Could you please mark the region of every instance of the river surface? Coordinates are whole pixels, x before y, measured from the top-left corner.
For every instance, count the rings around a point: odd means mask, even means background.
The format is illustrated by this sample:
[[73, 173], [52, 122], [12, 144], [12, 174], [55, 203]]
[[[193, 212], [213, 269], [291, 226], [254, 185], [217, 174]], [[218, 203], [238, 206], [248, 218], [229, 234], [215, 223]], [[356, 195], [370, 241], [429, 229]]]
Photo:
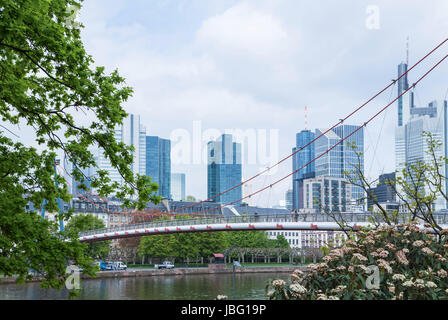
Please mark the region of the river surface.
[[[137, 300], [213, 300], [219, 295], [226, 295], [229, 299], [252, 300], [266, 300], [265, 289], [266, 283], [271, 279], [289, 279], [289, 273], [244, 273], [235, 275], [235, 297], [233, 293], [233, 274], [225, 274], [186, 275], [131, 277], [112, 279], [95, 279], [85, 280], [81, 282], [82, 291], [77, 299], [87, 300], [124, 300], [128, 299]], [[65, 289], [59, 291], [51, 289], [40, 289], [40, 284], [36, 282], [24, 285], [6, 284], [0, 284], [0, 300], [24, 299], [29, 300], [42, 300], [49, 299], [54, 300], [67, 299], [69, 292]]]

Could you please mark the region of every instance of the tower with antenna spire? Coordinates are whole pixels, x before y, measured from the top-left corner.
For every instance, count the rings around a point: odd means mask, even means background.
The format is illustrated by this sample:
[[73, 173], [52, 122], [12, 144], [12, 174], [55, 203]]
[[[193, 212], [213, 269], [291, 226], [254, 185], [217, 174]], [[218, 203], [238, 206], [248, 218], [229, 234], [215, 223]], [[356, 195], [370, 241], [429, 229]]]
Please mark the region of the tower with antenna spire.
[[[398, 65], [398, 73], [397, 78], [400, 78], [397, 82], [398, 86], [397, 88], [398, 92], [398, 97], [405, 91], [409, 88], [408, 78], [406, 73], [408, 69], [409, 57], [409, 37], [407, 37], [406, 48], [406, 62], [403, 62]], [[398, 126], [401, 127], [406, 121], [410, 113], [410, 111], [404, 103], [405, 98], [407, 94], [398, 98]], [[406, 74], [401, 78], [400, 77], [404, 74]]]
[[[395, 130], [395, 158], [396, 178], [404, 178], [403, 172], [405, 169], [408, 174], [413, 174], [412, 166], [419, 161], [424, 162], [428, 161], [428, 157], [426, 153], [428, 149], [428, 143], [421, 133], [425, 132], [429, 132], [441, 142], [441, 145], [437, 152], [441, 156], [448, 156], [448, 124], [446, 120], [448, 117], [448, 104], [446, 100], [435, 100], [431, 102], [426, 106], [419, 105], [415, 105], [414, 100], [414, 95], [416, 88], [413, 83], [409, 86], [407, 74], [398, 81], [398, 94], [400, 95], [409, 88], [411, 89], [398, 99], [398, 124]], [[437, 196], [433, 203], [434, 210], [444, 210], [448, 209], [448, 202], [443, 196]], [[406, 45], [406, 63], [402, 62], [398, 67], [398, 77], [402, 75], [408, 70], [409, 56], [409, 36]], [[439, 168], [441, 174], [445, 177], [448, 170], [448, 164], [442, 164]], [[446, 193], [448, 189], [448, 181], [444, 181], [442, 187]], [[402, 188], [397, 184], [397, 193], [403, 194]], [[431, 194], [431, 192], [426, 185], [423, 192]], [[412, 179], [407, 176], [407, 180]]]

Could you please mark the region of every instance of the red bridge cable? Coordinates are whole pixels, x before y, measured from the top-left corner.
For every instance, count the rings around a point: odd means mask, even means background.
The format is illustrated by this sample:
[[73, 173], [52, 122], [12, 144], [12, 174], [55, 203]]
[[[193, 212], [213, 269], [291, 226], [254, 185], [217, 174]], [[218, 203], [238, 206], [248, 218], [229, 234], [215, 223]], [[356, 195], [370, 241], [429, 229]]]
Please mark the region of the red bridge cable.
[[[414, 87], [438, 66], [448, 57], [446, 54], [441, 60], [430, 69], [422, 76], [411, 86], [405, 91], [379, 111], [377, 113], [361, 126], [350, 134], [345, 137], [333, 146], [303, 166], [271, 184], [248, 195], [240, 199], [227, 204], [222, 205], [218, 208], [222, 208], [228, 206], [245, 199], [250, 197], [267, 189], [270, 188], [280, 182], [289, 177], [295, 173], [301, 170], [330, 151], [338, 145], [344, 141], [369, 123], [385, 110], [402, 96]], [[208, 212], [206, 211], [208, 210], [200, 212], [201, 213]]]
[[448, 41], [448, 38], [447, 38], [439, 44], [416, 63], [404, 73], [390, 84], [380, 91], [367, 101], [347, 116], [317, 137], [304, 146], [279, 161], [275, 164], [267, 168], [250, 178], [214, 196], [196, 203], [183, 207], [177, 209], [169, 212], [169, 213], [188, 208], [215, 198], [228, 192], [243, 185], [248, 182], [254, 179], [268, 171], [274, 167], [280, 164], [288, 159], [311, 144], [324, 135], [342, 123], [360, 110], [373, 100], [380, 95], [408, 73]]
[[[448, 38], [447, 38], [439, 44], [428, 53], [422, 58], [418, 61], [410, 68], [390, 84], [384, 88], [352, 112], [349, 115], [342, 119], [330, 128], [322, 133], [307, 144], [279, 161], [271, 166], [266, 168], [250, 178], [214, 196], [209, 198], [192, 204], [187, 206], [181, 207], [171, 211], [167, 212], [168, 214], [185, 209], [189, 208], [194, 206], [208, 201], [226, 193], [245, 184], [250, 181], [256, 178], [278, 165], [285, 161], [294, 155], [310, 145], [318, 139], [336, 127], [341, 124], [353, 115], [363, 108], [369, 103], [388, 89], [428, 57], [437, 50], [448, 41]], [[96, 194], [90, 193], [94, 196]]]

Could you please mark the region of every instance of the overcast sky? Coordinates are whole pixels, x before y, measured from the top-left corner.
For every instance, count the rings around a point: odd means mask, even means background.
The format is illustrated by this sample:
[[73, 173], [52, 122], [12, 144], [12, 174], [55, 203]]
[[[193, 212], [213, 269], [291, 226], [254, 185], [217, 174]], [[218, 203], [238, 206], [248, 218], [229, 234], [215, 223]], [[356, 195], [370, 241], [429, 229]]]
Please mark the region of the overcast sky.
[[[255, 134], [257, 149], [246, 149], [243, 161], [243, 179], [249, 178], [271, 162], [289, 155], [295, 143], [295, 134], [305, 128], [304, 107], [308, 108], [308, 129], [327, 128], [331, 126], [396, 78], [397, 64], [406, 59], [406, 39], [409, 35], [409, 64], [413, 63], [448, 36], [448, 1], [370, 1], [327, 1], [265, 0], [248, 1], [170, 0], [157, 1], [135, 0], [86, 0], [79, 16], [85, 27], [81, 33], [87, 50], [98, 65], [105, 65], [108, 71], [117, 68], [135, 92], [124, 108], [130, 113], [140, 114], [148, 134], [168, 138], [189, 132], [191, 143], [190, 159], [172, 153], [172, 172], [185, 172], [187, 176], [187, 193], [201, 199], [206, 199], [206, 165], [194, 147], [202, 139], [197, 133], [213, 135], [227, 130], [247, 130]], [[373, 178], [383, 172], [394, 171], [394, 129], [397, 117], [397, 108], [396, 103], [367, 128], [365, 134], [365, 171]], [[447, 62], [417, 87], [417, 104], [425, 105], [431, 100], [444, 98], [448, 88], [447, 74], [448, 66]], [[254, 197], [253, 204], [267, 206], [278, 204], [291, 184], [290, 177], [277, 186]], [[388, 91], [348, 123], [361, 124], [398, 94], [395, 89]], [[288, 159], [272, 174], [260, 177], [252, 182], [252, 191], [291, 172], [292, 163]], [[409, 75], [411, 83], [447, 51], [444, 47], [439, 53]], [[180, 140], [172, 140], [172, 149], [179, 150]]]
[[[172, 154], [172, 172], [186, 172], [187, 194], [203, 200], [207, 197], [206, 165], [199, 155], [208, 137], [199, 137], [198, 133], [212, 136], [227, 130], [247, 130], [255, 135], [257, 149], [246, 149], [243, 161], [243, 179], [247, 179], [274, 161], [289, 155], [295, 144], [295, 134], [305, 128], [304, 107], [308, 108], [308, 129], [329, 128], [396, 78], [397, 64], [406, 59], [406, 39], [409, 35], [409, 64], [414, 63], [448, 36], [448, 0], [416, 1], [405, 0], [383, 1], [321, 1], [273, 0], [240, 1], [220, 0], [86, 0], [78, 18], [84, 25], [82, 37], [88, 53], [93, 56], [96, 65], [103, 65], [110, 72], [117, 68], [128, 84], [134, 88], [134, 96], [124, 105], [128, 113], [140, 114], [148, 134], [168, 138], [179, 138], [179, 134], [190, 135], [191, 149], [190, 160], [186, 155]], [[384, 172], [394, 171], [394, 130], [397, 119], [397, 108], [395, 104], [366, 128], [365, 135], [365, 170], [373, 178]], [[425, 105], [431, 100], [444, 98], [448, 88], [448, 63], [444, 63], [417, 87], [416, 104]], [[276, 186], [254, 197], [253, 204], [263, 206], [277, 205], [292, 184], [290, 177]], [[397, 95], [394, 87], [346, 123], [361, 124]], [[272, 173], [254, 180], [251, 187], [253, 191], [290, 173], [292, 165], [289, 159]], [[410, 83], [448, 52], [448, 45], [409, 75]], [[182, 142], [173, 139], [172, 148], [177, 151], [185, 147], [187, 136]]]

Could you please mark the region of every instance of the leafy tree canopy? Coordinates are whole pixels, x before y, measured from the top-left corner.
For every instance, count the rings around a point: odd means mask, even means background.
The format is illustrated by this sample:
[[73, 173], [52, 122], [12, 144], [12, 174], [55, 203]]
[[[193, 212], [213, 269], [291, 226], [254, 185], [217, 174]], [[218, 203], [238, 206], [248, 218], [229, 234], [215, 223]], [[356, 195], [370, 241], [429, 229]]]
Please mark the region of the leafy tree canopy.
[[[105, 228], [104, 222], [100, 219], [91, 214], [81, 215], [83, 214], [72, 217], [69, 222], [66, 226], [66, 230], [73, 231], [77, 233], [84, 231]], [[109, 252], [110, 245], [110, 241], [102, 241], [100, 242], [96, 242], [85, 244], [86, 248], [86, 252], [89, 257], [102, 259], [106, 258]]]
[[[45, 198], [47, 212], [58, 212], [57, 197], [66, 202], [70, 200], [66, 183], [61, 175], [54, 176], [53, 166], [57, 152], [63, 151], [65, 155], [76, 166], [71, 175], [78, 181], [84, 181], [81, 169], [97, 166], [90, 148], [100, 147], [113, 167], [117, 168], [125, 183], [112, 183], [106, 171], [98, 170], [91, 183], [101, 196], [113, 195], [123, 200], [127, 207], [142, 209], [148, 200], [156, 202], [161, 199], [155, 195], [157, 184], [151, 182], [150, 177], [134, 175], [130, 168], [133, 159], [131, 147], [115, 140], [114, 131], [127, 115], [122, 105], [133, 93], [116, 70], [107, 75], [104, 67], [95, 67], [93, 58], [86, 53], [80, 35], [80, 29], [72, 24], [72, 8], [81, 8], [81, 0], [0, 0], [0, 109], [1, 125], [6, 131], [0, 130], [0, 274], [9, 275], [18, 274], [20, 279], [27, 277], [30, 269], [39, 270], [45, 277], [44, 286], [62, 287], [67, 276], [65, 272], [66, 260], [72, 260], [89, 272], [90, 262], [74, 231], [58, 232], [55, 223], [42, 220], [38, 214], [27, 212], [25, 208], [29, 200], [39, 209]], [[35, 137], [25, 137], [14, 132], [19, 124], [34, 127]], [[30, 146], [33, 138], [38, 149]], [[62, 218], [67, 219], [71, 213], [67, 213]]]

